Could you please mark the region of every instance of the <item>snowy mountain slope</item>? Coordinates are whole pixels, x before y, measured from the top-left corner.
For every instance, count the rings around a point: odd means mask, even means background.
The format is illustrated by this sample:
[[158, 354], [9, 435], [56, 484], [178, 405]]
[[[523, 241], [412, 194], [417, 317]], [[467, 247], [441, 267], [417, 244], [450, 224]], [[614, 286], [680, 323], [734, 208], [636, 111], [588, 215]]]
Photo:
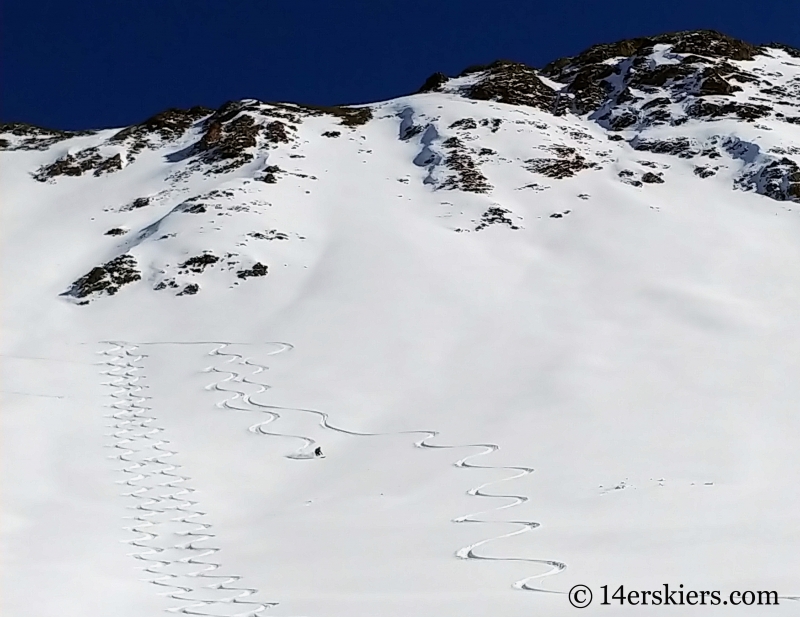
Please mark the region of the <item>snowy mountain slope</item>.
[[[2, 138], [4, 379], [6, 612], [17, 615], [110, 613], [135, 616], [170, 610], [213, 615], [518, 615], [574, 612], [563, 593], [575, 584], [646, 589], [683, 584], [689, 589], [778, 590], [783, 601], [769, 613], [792, 615], [798, 593], [796, 399], [800, 173], [800, 52], [779, 46], [758, 47], [702, 31], [602, 45], [539, 70], [504, 61], [451, 78], [434, 74], [418, 94], [367, 106], [326, 108], [245, 100], [214, 109], [171, 110], [133, 127], [76, 134], [6, 124]], [[608, 615], [630, 612], [630, 607], [602, 607]]]

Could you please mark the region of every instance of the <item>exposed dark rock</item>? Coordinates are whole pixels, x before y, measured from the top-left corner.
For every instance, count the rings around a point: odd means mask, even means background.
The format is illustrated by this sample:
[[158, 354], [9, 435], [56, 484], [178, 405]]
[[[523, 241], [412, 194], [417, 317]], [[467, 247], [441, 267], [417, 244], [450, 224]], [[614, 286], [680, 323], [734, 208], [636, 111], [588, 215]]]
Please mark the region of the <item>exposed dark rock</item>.
[[670, 82], [677, 82], [695, 74], [698, 70], [691, 59], [684, 58], [680, 63], [674, 64], [659, 65], [651, 69], [644, 66], [642, 62], [638, 62], [628, 83], [630, 86], [638, 88], [648, 87], [655, 88], [663, 88]]
[[183, 109], [172, 108], [157, 114], [141, 123], [127, 127], [121, 130], [112, 137], [110, 141], [123, 141], [129, 139], [134, 139], [134, 148], [138, 150], [145, 146], [147, 138], [153, 135], [158, 135], [162, 141], [170, 141], [179, 138], [197, 121], [212, 114], [213, 110], [200, 106], [196, 106], [187, 110]]
[[279, 166], [275, 165], [270, 165], [264, 168], [264, 175], [260, 178], [263, 182], [271, 184], [277, 183], [278, 179], [277, 174], [284, 172]]
[[136, 199], [132, 202], [120, 208], [120, 212], [123, 212], [141, 208], [149, 205], [151, 200], [150, 197], [141, 197]]
[[605, 80], [615, 72], [611, 66], [603, 64], [583, 67], [577, 71], [564, 91], [572, 96], [572, 108], [575, 113], [582, 115], [598, 109], [603, 103], [612, 91], [611, 84]]
[[329, 115], [338, 118], [341, 126], [356, 127], [367, 123], [372, 117], [372, 111], [370, 107], [357, 107], [341, 105], [331, 106], [322, 106], [306, 104], [271, 102], [267, 104], [261, 103], [262, 107], [257, 111], [260, 115], [279, 119], [293, 125], [299, 124], [301, 116], [314, 116]]
[[252, 267], [253, 268], [237, 271], [237, 277], [241, 279], [245, 279], [251, 277], [259, 277], [266, 276], [268, 272], [267, 266], [257, 261]]
[[339, 137], [342, 133], [340, 131], [326, 131], [322, 133], [323, 138], [324, 137], [333, 138]]
[[110, 229], [103, 235], [116, 236], [123, 235], [127, 233], [127, 230], [126, 230], [122, 228], [116, 227], [111, 229]]
[[752, 60], [758, 54], [763, 52], [761, 48], [713, 30], [697, 30], [668, 33], [651, 37], [642, 37], [624, 40], [609, 44], [594, 45], [576, 56], [559, 59], [545, 66], [542, 70], [543, 75], [562, 81], [577, 67], [601, 64], [614, 58], [627, 57], [648, 52], [657, 44], [671, 44], [673, 53], [695, 54], [699, 56], [737, 60]]
[[800, 49], [781, 43], [769, 43], [765, 45], [764, 44], [763, 48], [772, 48], [779, 49], [785, 52], [791, 56], [800, 59]]
[[220, 259], [219, 257], [210, 253], [205, 253], [201, 255], [192, 257], [188, 259], [177, 267], [195, 273], [202, 273], [207, 266], [217, 263]]
[[556, 97], [556, 93], [539, 78], [535, 69], [524, 64], [510, 61], [500, 60], [486, 66], [468, 69], [469, 72], [481, 71], [487, 73], [478, 82], [468, 88], [465, 94], [469, 98], [477, 100], [490, 100], [508, 104], [529, 106], [553, 112]]
[[619, 172], [618, 175], [623, 183], [637, 187], [641, 187], [643, 185], [642, 181], [636, 178], [636, 174], [632, 170], [624, 169]]
[[174, 289], [178, 289], [179, 285], [175, 280], [170, 278], [171, 279], [165, 279], [156, 284], [153, 288], [156, 291], [160, 291], [165, 289], [169, 287]]
[[187, 285], [176, 295], [178, 296], [193, 295], [197, 294], [200, 288], [198, 284], [192, 283]]
[[666, 140], [651, 140], [643, 139], [636, 137], [629, 143], [635, 150], [652, 152], [659, 154], [668, 154], [684, 158], [690, 158], [698, 155], [702, 152], [702, 148], [694, 141], [684, 137], [680, 137]]
[[712, 69], [706, 69], [701, 76], [701, 82], [698, 91], [699, 96], [718, 95], [730, 95], [743, 89], [741, 87], [733, 85], [728, 82], [716, 71]]
[[644, 183], [653, 184], [657, 184], [664, 183], [663, 175], [659, 173], [647, 172], [641, 176], [641, 181]]
[[94, 268], [88, 273], [74, 282], [68, 291], [63, 294], [77, 298], [85, 298], [93, 294], [102, 294], [113, 295], [123, 286], [141, 280], [141, 275], [137, 268], [137, 263], [134, 257], [128, 254], [124, 254], [100, 266]]
[[481, 222], [475, 227], [475, 231], [479, 231], [493, 224], [504, 224], [515, 230], [519, 229], [507, 215], [511, 211], [497, 206], [492, 206], [483, 213], [481, 217]]
[[108, 173], [121, 170], [123, 166], [120, 153], [100, 161], [95, 169], [94, 174], [95, 176], [99, 176]]
[[726, 116], [734, 116], [747, 121], [753, 121], [759, 118], [769, 116], [771, 112], [771, 107], [764, 105], [759, 105], [747, 103], [730, 102], [722, 103], [714, 103], [698, 99], [694, 101], [689, 105], [685, 109], [687, 115], [694, 118], [705, 119], [711, 119]]
[[629, 110], [623, 110], [611, 114], [607, 118], [607, 129], [615, 131], [621, 131], [635, 124], [639, 121], [639, 116], [636, 112]]
[[418, 91], [418, 93], [422, 93], [439, 91], [444, 84], [448, 81], [448, 77], [444, 74], [440, 72], [436, 72], [429, 76]]
[[475, 120], [471, 117], [467, 117], [456, 121], [451, 124], [449, 128], [463, 129], [468, 130], [473, 129], [477, 129], [477, 124]]
[[647, 110], [656, 107], [660, 107], [672, 104], [672, 102], [669, 98], [665, 97], [659, 97], [654, 99], [653, 99], [641, 106], [641, 110]]
[[404, 141], [410, 140], [413, 137], [421, 133], [425, 130], [425, 126], [412, 124], [401, 129], [400, 139]]
[[576, 56], [560, 58], [547, 64], [542, 70], [543, 75], [559, 80], [565, 79], [569, 73], [574, 72], [574, 67], [599, 64], [614, 58], [631, 56], [638, 51], [648, 43], [648, 38], [637, 38], [623, 40], [608, 44], [598, 44], [590, 47]]
[[251, 232], [247, 234], [250, 238], [251, 237], [262, 240], [288, 240], [289, 236], [282, 232], [281, 233], [274, 229], [264, 232]]
[[771, 153], [785, 155], [796, 155], [800, 154], [800, 146], [789, 146], [785, 147], [773, 147], [769, 149], [770, 154]]
[[96, 147], [82, 151], [76, 155], [68, 154], [60, 158], [53, 163], [42, 167], [32, 176], [37, 180], [43, 182], [53, 177], [62, 175], [71, 176], [79, 176], [97, 166], [102, 159]]
[[223, 200], [232, 198], [235, 194], [233, 190], [217, 190], [215, 189], [207, 193], [194, 196], [186, 200], [173, 209], [177, 212], [182, 212], [192, 214], [200, 214], [204, 213], [211, 208], [219, 209], [222, 205], [213, 202], [217, 200]]
[[673, 53], [687, 53], [719, 58], [726, 58], [732, 60], [753, 60], [755, 56], [763, 53], [762, 48], [713, 30], [699, 30], [695, 31], [684, 31], [665, 34], [653, 38], [656, 43], [673, 43]]
[[643, 99], [641, 98], [643, 97], [635, 96], [631, 90], [627, 85], [616, 95], [615, 100], [616, 104], [629, 103], [637, 102]]
[[717, 169], [703, 166], [695, 166], [693, 171], [695, 175], [703, 179], [714, 176], [717, 172]]
[[[196, 145], [195, 149], [199, 154], [199, 159], [208, 164], [223, 163], [222, 166], [211, 168], [215, 173], [223, 173], [240, 167], [252, 161], [254, 157], [253, 153], [248, 151], [257, 145], [256, 137], [261, 129], [260, 125], [256, 124], [252, 116], [248, 115], [241, 115], [225, 123], [213, 117], [207, 124], [204, 134]], [[268, 135], [270, 125], [281, 124], [278, 120], [265, 127]]]
[[598, 167], [595, 163], [588, 162], [586, 158], [579, 154], [574, 148], [563, 146], [551, 146], [549, 150], [558, 156], [555, 158], [538, 158], [526, 160], [526, 167], [529, 171], [557, 179], [562, 179], [572, 177], [582, 170]]
[[290, 140], [289, 134], [287, 133], [286, 126], [283, 122], [277, 120], [267, 124], [264, 129], [265, 137], [267, 141], [274, 144], [281, 143], [288, 143]]
[[745, 172], [737, 181], [737, 185], [746, 190], [752, 190], [778, 201], [800, 201], [800, 166], [795, 161], [784, 157]]
[[155, 285], [153, 288], [156, 291], [160, 291], [165, 289], [169, 287], [176, 289], [179, 287], [178, 283], [173, 279], [164, 279]]
[[490, 127], [491, 132], [496, 133], [499, 129], [503, 122], [502, 118], [493, 118], [491, 119], [485, 118], [480, 121], [481, 126]]
[[186, 203], [186, 206], [180, 209], [183, 212], [193, 214], [201, 214], [207, 211], [205, 204], [201, 203]]
[[[750, 60], [759, 54], [766, 53], [764, 49], [714, 31], [702, 30], [670, 33], [652, 37], [644, 37], [591, 47], [577, 56], [556, 60], [543, 68], [541, 74], [566, 85], [560, 96], [577, 115], [598, 111], [601, 125], [618, 130], [639, 123], [646, 125], [661, 123], [681, 124], [686, 121], [683, 117], [672, 117], [666, 106], [670, 102], [692, 103], [692, 98], [698, 96], [727, 96], [742, 89], [730, 80], [743, 83], [759, 81], [757, 77], [738, 68], [729, 60]], [[645, 104], [662, 108], [637, 118], [635, 106], [638, 101], [631, 89], [651, 93], [664, 90], [673, 97], [660, 97], [659, 103]], [[668, 64], [650, 62], [648, 58], [657, 44], [670, 45], [672, 54], [687, 54]], [[725, 106], [718, 114], [733, 114], [746, 119], [758, 110]], [[700, 107], [692, 108], [695, 117], [710, 117], [711, 109]]]
[[0, 123], [0, 135], [6, 136], [0, 140], [0, 150], [44, 150], [59, 142], [74, 137], [93, 134], [95, 131], [68, 131], [44, 128], [25, 123]]
[[443, 147], [450, 150], [444, 160], [444, 166], [455, 173], [446, 178], [440, 187], [444, 189], [456, 189], [468, 192], [481, 193], [487, 193], [493, 188], [470, 155], [469, 151], [457, 137], [451, 137], [443, 142]]
[[298, 105], [298, 109], [313, 115], [331, 115], [339, 118], [340, 125], [352, 128], [366, 124], [372, 117], [372, 111], [370, 107], [332, 106], [302, 105]]
[[345, 107], [337, 107], [333, 108], [325, 108], [326, 112], [340, 117], [340, 124], [351, 128], [363, 125], [372, 120], [372, 110], [368, 107], [357, 108]]
[[98, 147], [84, 149], [74, 154], [67, 154], [50, 164], [40, 167], [33, 175], [34, 179], [41, 182], [60, 176], [80, 176], [94, 169], [94, 175], [98, 176], [120, 170], [122, 166], [122, 161], [119, 154], [104, 158], [100, 153]]

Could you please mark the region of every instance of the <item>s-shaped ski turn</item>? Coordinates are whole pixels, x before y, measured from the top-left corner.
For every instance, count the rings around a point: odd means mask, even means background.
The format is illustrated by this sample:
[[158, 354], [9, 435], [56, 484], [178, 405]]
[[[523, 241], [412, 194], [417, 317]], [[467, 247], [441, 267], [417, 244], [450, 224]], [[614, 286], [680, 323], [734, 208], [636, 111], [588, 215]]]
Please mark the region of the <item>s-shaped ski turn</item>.
[[[216, 345], [208, 354], [212, 356], [229, 358], [225, 361], [226, 368], [222, 369], [210, 365], [205, 372], [222, 374], [227, 376], [205, 387], [211, 390], [227, 393], [229, 397], [216, 404], [221, 408], [238, 411], [260, 411], [268, 416], [267, 420], [257, 423], [250, 427], [250, 431], [261, 435], [299, 440], [302, 444], [299, 449], [286, 457], [296, 459], [312, 459], [318, 444], [310, 437], [267, 430], [269, 426], [281, 418], [281, 413], [294, 412], [316, 415], [322, 428], [352, 436], [367, 437], [394, 435], [423, 435], [414, 444], [417, 448], [440, 449], [475, 448], [481, 450], [460, 459], [453, 464], [459, 468], [501, 470], [512, 472], [508, 477], [484, 483], [469, 490], [468, 495], [478, 498], [507, 500], [505, 504], [486, 510], [469, 514], [452, 519], [453, 523], [494, 524], [513, 525], [515, 529], [507, 533], [482, 540], [457, 550], [455, 554], [459, 559], [531, 563], [546, 567], [545, 571], [521, 579], [513, 583], [512, 587], [519, 590], [549, 593], [563, 593], [538, 587], [533, 583], [559, 573], [566, 569], [566, 564], [555, 560], [515, 557], [502, 557], [483, 555], [476, 550], [499, 540], [524, 534], [540, 526], [539, 522], [522, 520], [502, 521], [491, 521], [481, 517], [489, 513], [509, 509], [527, 502], [529, 498], [523, 495], [487, 492], [488, 487], [513, 480], [535, 473], [531, 467], [482, 465], [475, 464], [472, 459], [488, 455], [499, 449], [498, 445], [489, 443], [450, 445], [432, 443], [439, 435], [439, 431], [427, 430], [412, 430], [389, 433], [374, 433], [354, 431], [332, 424], [328, 413], [312, 409], [271, 405], [258, 401], [253, 398], [267, 391], [271, 386], [252, 380], [255, 376], [268, 370], [267, 366], [255, 362], [241, 354], [225, 351], [233, 343], [223, 342], [207, 342]], [[293, 348], [289, 343], [270, 343], [277, 348], [267, 355], [282, 353]], [[235, 383], [249, 384], [259, 389], [250, 395], [243, 389], [236, 389]], [[236, 366], [252, 367], [252, 371], [248, 376]]]
[[170, 612], [203, 617], [254, 617], [276, 603], [258, 602], [251, 598], [259, 591], [240, 585], [241, 576], [221, 574], [216, 555], [221, 549], [211, 544], [215, 537], [210, 524], [204, 521], [206, 514], [192, 498], [191, 478], [183, 472], [180, 465], [169, 463], [168, 459], [177, 453], [163, 435], [164, 429], [158, 425], [148, 397], [143, 394], [144, 386], [137, 384], [142, 367], [139, 363], [147, 356], [138, 352], [138, 346], [125, 343], [107, 342], [109, 348], [99, 353], [106, 357], [104, 374], [112, 378], [106, 385], [116, 388], [112, 395], [113, 443], [110, 447], [118, 452], [111, 457], [123, 462], [125, 479], [119, 482], [126, 488], [123, 495], [132, 499], [133, 523], [127, 529], [138, 536], [128, 542], [134, 549], [132, 556], [143, 563], [142, 569], [150, 582], [164, 589], [165, 595], [179, 602]]

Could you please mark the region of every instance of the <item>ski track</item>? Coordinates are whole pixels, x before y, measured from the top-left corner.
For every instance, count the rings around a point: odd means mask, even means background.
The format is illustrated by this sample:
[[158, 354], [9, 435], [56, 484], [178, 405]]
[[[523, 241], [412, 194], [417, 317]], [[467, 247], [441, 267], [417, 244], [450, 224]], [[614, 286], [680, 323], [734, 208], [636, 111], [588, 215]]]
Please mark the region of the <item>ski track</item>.
[[[155, 419], [136, 373], [143, 368], [135, 364], [147, 356], [135, 350], [144, 345], [216, 345], [207, 355], [229, 358], [224, 363], [253, 367], [252, 377], [266, 371], [269, 367], [252, 361], [241, 354], [222, 351], [232, 345], [251, 345], [216, 341], [131, 343], [103, 341], [113, 348], [98, 352], [106, 357], [104, 374], [112, 378], [106, 385], [118, 388], [111, 396], [116, 400], [109, 405], [115, 410], [110, 416], [114, 421], [114, 448], [122, 452], [111, 456], [127, 464], [122, 470], [130, 477], [120, 482], [131, 490], [122, 494], [136, 499], [134, 524], [126, 529], [142, 535], [126, 542], [137, 549], [132, 556], [146, 563], [142, 570], [151, 575], [150, 582], [165, 588], [167, 596], [184, 603], [168, 612], [205, 617], [254, 617], [279, 603], [247, 600], [259, 591], [254, 588], [233, 586], [243, 577], [213, 573], [222, 567], [217, 561], [205, 560], [222, 550], [211, 546], [198, 547], [214, 538], [210, 524], [196, 520], [206, 515], [189, 496], [196, 490], [186, 485], [191, 478], [178, 472], [182, 467], [162, 460], [178, 453], [166, 447], [170, 442], [158, 436], [165, 430], [154, 425]], [[359, 432], [332, 425], [326, 412], [310, 409], [271, 405], [252, 400], [272, 387], [250, 379], [242, 371], [220, 369], [213, 365], [203, 371], [228, 375], [205, 388], [230, 395], [216, 407], [241, 412], [262, 412], [270, 418], [253, 425], [248, 430], [261, 435], [299, 440], [303, 443], [297, 451], [286, 456], [293, 459], [314, 459], [313, 450], [317, 442], [310, 437], [266, 430], [267, 426], [281, 418], [280, 412], [292, 411], [316, 415], [322, 428], [352, 436], [424, 435], [413, 444], [416, 448], [439, 449], [475, 448], [482, 450], [457, 460], [453, 465], [460, 468], [504, 470], [515, 472], [508, 477], [484, 483], [467, 491], [470, 496], [509, 501], [500, 506], [450, 519], [455, 523], [500, 524], [516, 525], [517, 529], [473, 543], [456, 551], [455, 556], [465, 560], [521, 562], [548, 566], [547, 571], [518, 580], [512, 584], [513, 589], [559, 594], [563, 592], [536, 587], [531, 583], [562, 572], [567, 566], [562, 562], [543, 559], [489, 556], [476, 553], [476, 549], [502, 539], [525, 534], [540, 526], [539, 522], [518, 520], [502, 521], [485, 520], [477, 517], [518, 506], [530, 500], [524, 495], [485, 492], [488, 487], [532, 474], [535, 470], [529, 467], [481, 465], [469, 462], [498, 450], [499, 445], [488, 443], [452, 445], [430, 443], [440, 432], [431, 430], [413, 430], [384, 433]], [[225, 388], [222, 384], [239, 382], [255, 386], [259, 391], [249, 395], [243, 390]], [[294, 348], [289, 343], [264, 343], [278, 347], [266, 355], [275, 355]], [[181, 542], [167, 541], [168, 547], [158, 546], [157, 540], [171, 536], [188, 538]], [[800, 595], [780, 595], [781, 599], [800, 601]], [[233, 405], [239, 399], [248, 407]]]
[[[457, 550], [454, 555], [460, 559], [529, 563], [548, 567], [544, 572], [526, 577], [513, 583], [513, 589], [546, 593], [564, 593], [535, 586], [534, 582], [562, 572], [567, 566], [562, 562], [544, 559], [482, 555], [476, 550], [498, 540], [528, 533], [539, 526], [539, 522], [519, 520], [504, 521], [488, 520], [481, 516], [522, 505], [530, 499], [524, 495], [487, 492], [488, 487], [533, 474], [531, 467], [482, 465], [470, 461], [498, 450], [499, 445], [488, 443], [453, 445], [432, 443], [440, 434], [433, 430], [412, 430], [387, 433], [374, 433], [354, 431], [331, 424], [328, 413], [312, 409], [270, 405], [252, 399], [271, 387], [251, 378], [269, 369], [240, 354], [223, 350], [236, 343], [216, 341], [187, 342], [169, 341], [136, 344], [106, 341], [113, 349], [99, 352], [109, 357], [106, 374], [115, 379], [107, 385], [119, 387], [114, 394], [115, 448], [123, 451], [115, 457], [129, 464], [123, 471], [131, 476], [123, 483], [133, 490], [125, 494], [137, 499], [135, 522], [129, 529], [143, 535], [128, 542], [139, 550], [133, 556], [146, 562], [145, 572], [155, 576], [150, 582], [170, 589], [166, 595], [189, 604], [170, 610], [188, 615], [246, 617], [257, 615], [277, 602], [262, 603], [246, 599], [257, 593], [257, 589], [230, 586], [242, 577], [211, 574], [222, 566], [214, 561], [200, 561], [219, 552], [219, 548], [194, 546], [214, 538], [210, 524], [192, 520], [205, 515], [188, 496], [195, 490], [186, 485], [191, 478], [176, 472], [181, 468], [161, 460], [176, 455], [158, 435], [165, 429], [151, 425], [155, 420], [135, 374], [142, 368], [134, 364], [146, 356], [135, 351], [143, 345], [215, 345], [207, 355], [224, 358], [231, 371], [210, 366], [203, 371], [226, 375], [205, 387], [228, 395], [216, 407], [239, 412], [261, 412], [269, 418], [248, 428], [255, 434], [301, 441], [300, 448], [286, 457], [294, 459], [314, 459], [315, 440], [307, 436], [271, 431], [266, 428], [282, 417], [280, 412], [298, 412], [317, 416], [323, 428], [351, 436], [422, 435], [413, 445], [422, 449], [447, 449], [470, 448], [480, 450], [454, 462], [457, 468], [513, 471], [508, 477], [484, 483], [466, 492], [472, 497], [507, 500], [506, 504], [450, 519], [455, 523], [512, 525], [517, 528], [504, 534], [481, 540]], [[157, 546], [157, 540], [169, 532], [157, 526], [177, 523], [185, 528], [177, 534], [191, 539], [167, 548]], [[234, 605], [250, 605], [245, 611], [236, 613], [206, 612]], [[289, 343], [265, 343], [277, 347], [266, 355], [275, 355], [293, 349]], [[235, 387], [236, 383], [249, 384], [259, 389], [253, 395]], [[249, 376], [236, 369], [237, 365], [253, 368]], [[197, 579], [207, 579], [207, 584], [198, 586]], [[136, 456], [147, 451], [151, 452], [149, 457]], [[238, 400], [246, 406], [235, 405]]]
[[241, 576], [216, 573], [222, 567], [213, 557], [220, 549], [209, 544], [215, 536], [209, 523], [201, 521], [206, 515], [190, 497], [195, 490], [189, 486], [191, 478], [181, 472], [181, 466], [166, 461], [176, 453], [162, 436], [164, 429], [156, 425], [156, 420], [136, 373], [143, 369], [136, 364], [147, 356], [137, 353], [138, 345], [108, 341], [109, 349], [99, 352], [106, 357], [104, 374], [112, 378], [105, 384], [114, 387], [112, 409], [114, 448], [119, 452], [111, 457], [123, 462], [126, 479], [120, 481], [127, 489], [124, 495], [135, 500], [133, 522], [127, 529], [139, 536], [127, 541], [135, 550], [131, 555], [144, 563], [142, 569], [148, 576], [149, 581], [165, 589], [164, 594], [181, 603], [168, 612], [205, 617], [254, 617], [276, 603], [263, 603], [248, 599], [257, 593], [256, 589], [238, 586]]
[[[244, 376], [242, 371], [220, 369], [212, 365], [204, 371], [228, 375], [209, 385], [207, 389], [226, 393], [230, 396], [216, 405], [221, 408], [239, 411], [261, 411], [270, 417], [250, 427], [249, 431], [267, 436], [299, 439], [302, 443], [300, 449], [286, 457], [296, 459], [314, 459], [313, 450], [317, 443], [309, 437], [269, 431], [266, 427], [281, 418], [280, 412], [299, 412], [316, 415], [322, 428], [352, 436], [365, 437], [388, 435], [424, 435], [413, 444], [418, 448], [439, 449], [476, 448], [481, 450], [456, 461], [454, 465], [460, 468], [503, 470], [515, 472], [508, 477], [484, 483], [469, 490], [468, 494], [474, 497], [509, 500], [504, 505], [454, 518], [453, 523], [502, 524], [513, 525], [518, 528], [507, 533], [479, 541], [456, 551], [455, 555], [464, 560], [512, 561], [543, 565], [548, 568], [545, 572], [527, 577], [512, 583], [515, 589], [548, 593], [563, 593], [534, 586], [533, 582], [560, 573], [566, 568], [566, 564], [552, 560], [528, 558], [487, 556], [477, 553], [476, 549], [502, 539], [527, 533], [539, 526], [539, 522], [518, 520], [506, 521], [493, 521], [479, 518], [483, 515], [515, 507], [527, 502], [529, 498], [523, 495], [485, 492], [488, 487], [532, 474], [534, 469], [530, 467], [481, 465], [469, 462], [475, 458], [487, 455], [499, 449], [499, 445], [488, 443], [449, 445], [430, 443], [439, 436], [439, 431], [427, 430], [413, 430], [388, 433], [371, 433], [354, 431], [330, 424], [328, 413], [312, 409], [278, 406], [261, 403], [251, 398], [267, 391], [271, 387]], [[223, 351], [233, 343], [224, 342], [208, 342], [217, 346], [208, 355], [227, 357], [226, 364], [249, 366], [253, 368], [252, 377], [266, 371], [268, 367], [254, 362], [241, 354]], [[238, 382], [256, 386], [260, 390], [251, 395], [232, 386]], [[292, 349], [292, 345], [285, 343], [270, 343], [279, 349], [268, 354], [273, 355]], [[235, 401], [242, 401], [247, 407], [236, 406]], [[232, 388], [226, 388], [223, 384], [230, 384]]]

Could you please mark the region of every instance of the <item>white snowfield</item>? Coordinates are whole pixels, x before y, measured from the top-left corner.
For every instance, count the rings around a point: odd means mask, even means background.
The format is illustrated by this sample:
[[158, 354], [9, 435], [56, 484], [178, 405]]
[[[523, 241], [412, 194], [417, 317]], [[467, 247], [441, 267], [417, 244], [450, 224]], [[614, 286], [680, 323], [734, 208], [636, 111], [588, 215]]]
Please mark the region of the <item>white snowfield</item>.
[[[607, 130], [589, 116], [465, 98], [458, 89], [476, 79], [462, 77], [443, 90], [372, 104], [370, 121], [346, 125], [338, 115], [297, 112], [296, 121], [278, 116], [288, 108], [247, 100], [221, 121], [223, 127], [246, 115], [262, 127], [279, 119], [288, 136], [241, 149], [252, 157], [225, 171], [218, 160], [201, 160], [198, 139], [210, 141], [207, 114], [173, 138], [151, 135], [139, 150], [106, 130], [0, 152], [2, 204], [2, 496], [3, 614], [8, 617], [148, 617], [161, 614], [300, 617], [508, 617], [578, 615], [566, 592], [582, 583], [595, 593], [587, 615], [800, 615], [800, 384], [800, 203], [768, 197], [760, 172], [772, 160], [800, 161], [800, 127], [772, 115], [750, 122], [730, 117]], [[640, 607], [600, 604], [602, 589], [659, 590], [665, 585], [686, 590], [777, 591], [780, 606]], [[779, 50], [735, 65], [783, 84], [800, 82], [800, 60]], [[85, 293], [72, 283], [122, 255], [139, 279]], [[635, 149], [637, 142], [680, 138], [699, 146], [692, 158]], [[531, 159], [577, 160], [584, 166], [563, 178], [547, 174]], [[88, 167], [78, 173], [41, 173], [67, 154]], [[673, 62], [663, 46], [653, 52], [653, 66]], [[99, 269], [84, 286], [114, 277]], [[119, 170], [99, 167], [118, 153]], [[716, 168], [712, 177], [697, 175], [700, 164]], [[664, 181], [637, 182], [648, 172]], [[756, 96], [746, 88], [730, 98]]]

